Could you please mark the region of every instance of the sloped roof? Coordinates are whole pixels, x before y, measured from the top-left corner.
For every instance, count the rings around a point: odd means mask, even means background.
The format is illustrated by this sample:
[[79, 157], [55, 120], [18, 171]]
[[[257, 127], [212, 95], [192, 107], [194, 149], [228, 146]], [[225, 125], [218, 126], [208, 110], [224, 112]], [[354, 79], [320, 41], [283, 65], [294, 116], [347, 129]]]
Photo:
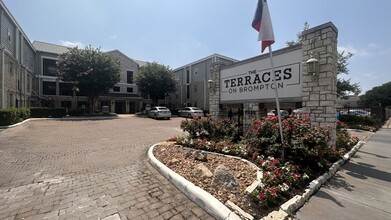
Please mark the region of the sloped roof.
[[180, 69], [182, 69], [188, 66], [190, 66], [204, 61], [210, 59], [214, 57], [218, 57], [224, 59], [229, 60], [235, 63], [236, 62], [238, 62], [238, 60], [222, 55], [215, 53], [211, 55], [200, 59], [185, 65], [179, 66], [181, 67], [176, 68], [173, 70], [174, 72]]
[[116, 49], [117, 50], [115, 50], [104, 52], [110, 54], [118, 53], [123, 56], [130, 60], [131, 60], [139, 65], [139, 67], [145, 66], [147, 63], [148, 62], [133, 59], [129, 57], [120, 51]]
[[146, 66], [148, 62], [144, 61], [137, 60], [133, 60], [137, 63], [138, 63], [139, 67]]
[[57, 54], [62, 54], [68, 52], [70, 48], [63, 46], [49, 43], [37, 41], [35, 41], [34, 40], [33, 45], [36, 50], [37, 51], [50, 53]]

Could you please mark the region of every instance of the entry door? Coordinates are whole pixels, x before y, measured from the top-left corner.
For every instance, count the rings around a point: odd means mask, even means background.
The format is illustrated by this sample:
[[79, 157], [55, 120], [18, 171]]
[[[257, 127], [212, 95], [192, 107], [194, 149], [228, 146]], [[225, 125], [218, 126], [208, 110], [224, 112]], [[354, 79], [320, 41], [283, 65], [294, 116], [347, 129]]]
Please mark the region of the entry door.
[[115, 113], [120, 114], [124, 114], [125, 112], [125, 105], [123, 101], [116, 101], [115, 104]]
[[136, 113], [135, 110], [136, 112], [135, 103], [134, 102], [130, 102], [129, 105], [129, 113], [131, 114], [135, 114]]

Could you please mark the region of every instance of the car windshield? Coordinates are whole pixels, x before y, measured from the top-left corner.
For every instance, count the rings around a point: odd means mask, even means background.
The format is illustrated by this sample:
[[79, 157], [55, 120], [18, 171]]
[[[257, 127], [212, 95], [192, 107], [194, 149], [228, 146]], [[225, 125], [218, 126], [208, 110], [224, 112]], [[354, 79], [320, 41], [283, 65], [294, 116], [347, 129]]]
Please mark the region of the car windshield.
[[194, 110], [199, 110], [201, 109], [197, 108], [196, 109], [195, 107], [190, 109]]
[[159, 110], [168, 110], [168, 109], [164, 107], [160, 107], [160, 108], [157, 109]]

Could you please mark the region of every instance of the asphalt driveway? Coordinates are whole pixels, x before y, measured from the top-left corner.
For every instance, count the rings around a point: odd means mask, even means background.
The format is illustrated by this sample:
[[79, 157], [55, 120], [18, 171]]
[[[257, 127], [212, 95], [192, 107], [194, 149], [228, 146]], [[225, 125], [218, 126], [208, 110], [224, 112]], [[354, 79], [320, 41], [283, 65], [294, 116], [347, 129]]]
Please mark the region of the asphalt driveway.
[[155, 143], [162, 141], [181, 132], [179, 125], [181, 118], [174, 118], [170, 120], [155, 120], [147, 118], [131, 117], [123, 117], [119, 119], [107, 120], [90, 120], [76, 121], [48, 120], [30, 121], [19, 126], [0, 131], [0, 219], [133, 219], [212, 219], [209, 215], [188, 199], [161, 175], [149, 165], [146, 159], [147, 148]]

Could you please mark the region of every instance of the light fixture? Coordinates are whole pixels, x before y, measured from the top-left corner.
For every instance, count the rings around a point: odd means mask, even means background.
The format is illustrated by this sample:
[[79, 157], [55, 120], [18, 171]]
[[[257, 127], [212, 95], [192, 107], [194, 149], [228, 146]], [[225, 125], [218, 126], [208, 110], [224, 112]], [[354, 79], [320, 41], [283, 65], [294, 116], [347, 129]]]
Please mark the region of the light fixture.
[[308, 74], [314, 76], [318, 74], [319, 70], [319, 61], [311, 55], [310, 59], [306, 61], [307, 69]]
[[210, 79], [206, 82], [208, 83], [208, 87], [210, 91], [214, 91], [215, 89], [214, 83], [215, 84], [213, 80], [211, 79]]

